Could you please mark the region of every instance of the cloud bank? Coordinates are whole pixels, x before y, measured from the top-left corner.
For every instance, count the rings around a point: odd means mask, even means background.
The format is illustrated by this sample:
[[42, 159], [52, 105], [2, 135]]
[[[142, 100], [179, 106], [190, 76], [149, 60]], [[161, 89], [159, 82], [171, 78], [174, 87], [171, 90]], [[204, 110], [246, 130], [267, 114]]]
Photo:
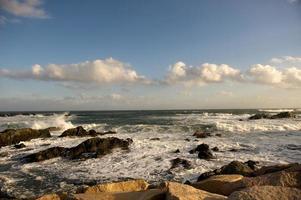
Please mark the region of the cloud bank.
[[150, 83], [145, 77], [140, 75], [134, 70], [130, 68], [130, 66], [112, 58], [107, 59], [101, 60], [88, 61], [76, 64], [67, 64], [63, 65], [55, 64], [50, 64], [44, 67], [37, 64], [32, 66], [31, 70], [19, 71], [14, 71], [6, 69], [0, 69], [0, 76], [5, 77], [16, 79], [31, 79], [49, 81], [79, 82], [86, 83], [139, 83]]
[[21, 17], [40, 18], [47, 18], [49, 17], [43, 8], [41, 7], [43, 2], [40, 0], [0, 0], [0, 8], [5, 11], [16, 16]]

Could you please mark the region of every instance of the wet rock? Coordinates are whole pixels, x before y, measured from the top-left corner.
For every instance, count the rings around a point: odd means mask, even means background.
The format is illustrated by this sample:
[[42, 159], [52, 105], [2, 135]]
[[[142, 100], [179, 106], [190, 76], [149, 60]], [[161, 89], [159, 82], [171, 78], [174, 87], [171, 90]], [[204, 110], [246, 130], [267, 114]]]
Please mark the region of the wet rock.
[[219, 148], [218, 147], [214, 147], [213, 146], [212, 151], [218, 152], [219, 150]]
[[16, 144], [15, 143], [14, 148], [18, 149], [25, 148], [27, 146], [23, 143], [18, 143], [20, 144]]
[[279, 113], [275, 115], [271, 116], [271, 119], [275, 119], [288, 118], [296, 118], [296, 115], [292, 112], [283, 112]]
[[258, 166], [259, 162], [251, 160], [249, 160], [244, 163], [247, 164], [252, 170], [256, 170], [257, 168], [257, 164]]
[[264, 113], [258, 113], [250, 117], [249, 116], [249, 120], [265, 119], [275, 119], [290, 118], [296, 118], [296, 115], [292, 112], [283, 112], [273, 115], [268, 114]]
[[301, 171], [301, 164], [296, 163], [292, 163], [290, 164], [283, 164], [268, 166], [264, 166], [259, 169], [258, 168], [255, 172], [254, 170], [253, 176], [258, 176], [270, 173], [282, 171], [296, 171], [300, 169]]
[[178, 149], [173, 152], [175, 153], [180, 153], [180, 150]]
[[206, 138], [211, 136], [211, 134], [207, 132], [197, 131], [192, 135], [195, 136], [197, 138]]
[[232, 184], [233, 183], [238, 181], [242, 179], [244, 177], [241, 175], [215, 175], [217, 176], [213, 176], [205, 180], [195, 183], [192, 184], [192, 186], [198, 189], [204, 190], [209, 192], [223, 195], [227, 196], [231, 194], [233, 191], [237, 190], [237, 189], [236, 185]]
[[228, 199], [231, 200], [299, 200], [301, 196], [301, 190], [294, 188], [275, 186], [256, 186], [248, 188], [238, 191], [234, 192], [230, 195]]
[[49, 130], [45, 129], [36, 130], [36, 129], [27, 128], [24, 128], [20, 129], [7, 129], [2, 132], [0, 132], [0, 147], [9, 145], [16, 144], [22, 141], [28, 141], [32, 139], [39, 138], [46, 138], [51, 137]]
[[57, 127], [48, 127], [47, 130], [51, 131], [49, 132], [55, 131], [59, 131], [63, 128]]
[[214, 157], [210, 149], [209, 150], [209, 145], [208, 145], [204, 143], [199, 145], [196, 148], [189, 151], [190, 154], [197, 153], [198, 153], [198, 157], [201, 159], [210, 159], [214, 158]]
[[253, 171], [248, 165], [248, 164], [237, 161], [233, 161], [227, 165], [226, 165], [221, 168], [221, 174], [239, 174], [245, 176], [250, 176], [253, 172]]
[[270, 114], [262, 113], [258, 113], [248, 118], [250, 120], [264, 119], [268, 119], [272, 117], [271, 116]]
[[176, 158], [170, 161], [171, 163], [171, 168], [169, 169], [178, 168], [176, 167], [181, 167], [181, 166], [186, 169], [191, 169], [191, 162], [187, 160], [179, 158]]
[[222, 137], [222, 134], [218, 133], [216, 134], [215, 135], [215, 136], [220, 137]]
[[225, 200], [228, 198], [227, 197], [220, 195], [211, 193], [201, 190], [195, 188], [191, 186], [174, 182], [166, 182], [167, 193], [167, 197], [166, 200]]
[[82, 126], [78, 126], [78, 127], [65, 130], [59, 137], [90, 137], [94, 137], [98, 135], [115, 134], [116, 134], [116, 131], [110, 131], [102, 132], [98, 132], [92, 129], [93, 130], [86, 131]]
[[191, 140], [187, 138], [184, 140], [189, 142]]
[[25, 161], [28, 162], [37, 162], [57, 157], [64, 157], [72, 159], [91, 158], [100, 157], [107, 154], [111, 153], [112, 150], [116, 148], [120, 148], [124, 150], [128, 150], [128, 146], [133, 142], [131, 139], [124, 140], [117, 138], [113, 137], [105, 138], [100, 138], [96, 137], [87, 140], [74, 147], [69, 148], [59, 147], [54, 147], [35, 153], [29, 155], [24, 157]]
[[161, 139], [159, 138], [152, 138], [149, 140], [155, 141], [159, 141]]

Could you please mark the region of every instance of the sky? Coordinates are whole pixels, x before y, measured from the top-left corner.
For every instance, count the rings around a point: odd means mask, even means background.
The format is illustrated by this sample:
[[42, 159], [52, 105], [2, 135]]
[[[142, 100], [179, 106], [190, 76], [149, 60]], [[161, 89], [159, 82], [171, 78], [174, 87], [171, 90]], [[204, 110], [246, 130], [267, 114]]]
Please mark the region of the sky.
[[212, 109], [253, 108], [301, 108], [301, 1], [297, 0], [171, 0], [91, 0], [87, 1], [75, 0], [71, 1], [63, 0], [0, 0], [0, 111], [51, 110], [119, 110], [142, 109]]

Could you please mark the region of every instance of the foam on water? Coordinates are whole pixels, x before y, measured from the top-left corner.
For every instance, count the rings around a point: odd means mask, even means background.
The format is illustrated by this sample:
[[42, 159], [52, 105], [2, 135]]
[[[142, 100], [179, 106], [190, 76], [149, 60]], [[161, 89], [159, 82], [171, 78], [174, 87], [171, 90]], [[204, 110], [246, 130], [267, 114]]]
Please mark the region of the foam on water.
[[[280, 163], [297, 162], [301, 160], [301, 130], [301, 123], [300, 118], [294, 119], [268, 120], [246, 120], [251, 114], [207, 113], [188, 112], [171, 115], [159, 115], [143, 116], [144, 123], [130, 123], [126, 124], [105, 122], [95, 120], [89, 123], [83, 120], [78, 123], [70, 120], [79, 118], [65, 115], [33, 116], [18, 116], [7, 118], [5, 123], [22, 119], [29, 123], [25, 125], [32, 127], [39, 123], [38, 128], [46, 128], [45, 126], [63, 123], [72, 126], [83, 125], [86, 129], [109, 130], [115, 130], [119, 133], [113, 136], [120, 138], [132, 138], [134, 142], [130, 147], [130, 151], [116, 150], [112, 153], [101, 158], [84, 160], [68, 160], [60, 158], [51, 159], [43, 162], [26, 164], [21, 162], [21, 158], [26, 155], [43, 150], [50, 147], [59, 146], [69, 147], [76, 146], [88, 138], [59, 138], [55, 137], [43, 139], [36, 139], [25, 142], [26, 148], [17, 150], [11, 146], [0, 148], [0, 154], [4, 153], [8, 155], [0, 158], [0, 182], [4, 183], [3, 190], [16, 196], [32, 197], [41, 194], [56, 191], [67, 191], [74, 190], [78, 185], [86, 183], [107, 182], [129, 178], [143, 178], [151, 182], [163, 180], [173, 180], [182, 181], [189, 180], [193, 181], [203, 172], [214, 169], [235, 160], [243, 161], [252, 160], [260, 161], [261, 165]], [[199, 159], [196, 154], [189, 154], [189, 150], [193, 149], [199, 144], [204, 142], [212, 148], [216, 146], [221, 150], [214, 153], [217, 158], [209, 161]], [[192, 163], [192, 169], [187, 170], [180, 167], [170, 170], [171, 165], [170, 160], [178, 157], [188, 160]], [[199, 129], [211, 131], [213, 135], [221, 133], [222, 137], [211, 137], [197, 140], [192, 136], [194, 131]], [[50, 122], [50, 119], [59, 119], [55, 122]], [[173, 152], [177, 149], [181, 151], [177, 154]], [[151, 140], [151, 138], [161, 138], [158, 140]], [[238, 151], [230, 151], [234, 148]], [[154, 123], [149, 123], [152, 119]]]

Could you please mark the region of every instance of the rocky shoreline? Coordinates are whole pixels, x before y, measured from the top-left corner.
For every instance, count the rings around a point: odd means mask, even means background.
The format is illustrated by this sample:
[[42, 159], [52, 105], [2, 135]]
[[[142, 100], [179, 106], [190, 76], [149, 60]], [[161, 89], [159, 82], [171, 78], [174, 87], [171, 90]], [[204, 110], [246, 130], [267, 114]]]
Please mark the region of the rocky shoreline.
[[[28, 199], [53, 200], [64, 200], [71, 199], [75, 200], [98, 199], [134, 199], [157, 200], [165, 199], [169, 200], [174, 199], [189, 200], [200, 199], [213, 200], [226, 199], [233, 200], [252, 199], [257, 200], [264, 199], [280, 199], [301, 199], [301, 164], [295, 163], [282, 165], [262, 166], [256, 161], [249, 160], [244, 162], [233, 161], [217, 169], [200, 174], [196, 182], [189, 182], [181, 183], [170, 181], [159, 181], [155, 184], [149, 183], [145, 180], [130, 180], [112, 183], [98, 184], [91, 186], [84, 185], [78, 188], [76, 192], [62, 192], [47, 194], [34, 198]], [[109, 136], [103, 137], [97, 137], [109, 134], [119, 135], [114, 131], [98, 132], [94, 130], [86, 130], [80, 126], [65, 131], [56, 138], [69, 137], [89, 137], [79, 144], [70, 148], [59, 146], [52, 147], [30, 154], [24, 155], [21, 159], [25, 163], [39, 162], [58, 157], [70, 160], [84, 160], [98, 158], [111, 153], [115, 149], [120, 149], [125, 154], [131, 150], [131, 145], [134, 141], [130, 138], [124, 139]], [[16, 149], [21, 149], [27, 146], [21, 141], [27, 141], [38, 138], [51, 138], [50, 131], [59, 130], [56, 126], [51, 128], [38, 130], [28, 128], [18, 129], [9, 129], [5, 130], [0, 133], [0, 148], [11, 145]], [[199, 141], [199, 145], [189, 151], [190, 154], [202, 159], [209, 161], [216, 158], [214, 152], [218, 152], [219, 148], [215, 146], [209, 148], [209, 145], [202, 142], [202, 138], [213, 137], [221, 137], [222, 135], [214, 135], [208, 132], [197, 131], [192, 135]], [[181, 167], [187, 170], [191, 169], [191, 163], [183, 158], [175, 156], [170, 162], [170, 170]], [[268, 119], [285, 118], [293, 118], [294, 114], [282, 113], [272, 116], [251, 116], [250, 120], [265, 118]], [[0, 182], [0, 199], [18, 199], [18, 197], [10, 195], [1, 190], [1, 179]], [[150, 141], [160, 141], [160, 138], [150, 138]], [[174, 154], [180, 153], [180, 149], [175, 149]]]

